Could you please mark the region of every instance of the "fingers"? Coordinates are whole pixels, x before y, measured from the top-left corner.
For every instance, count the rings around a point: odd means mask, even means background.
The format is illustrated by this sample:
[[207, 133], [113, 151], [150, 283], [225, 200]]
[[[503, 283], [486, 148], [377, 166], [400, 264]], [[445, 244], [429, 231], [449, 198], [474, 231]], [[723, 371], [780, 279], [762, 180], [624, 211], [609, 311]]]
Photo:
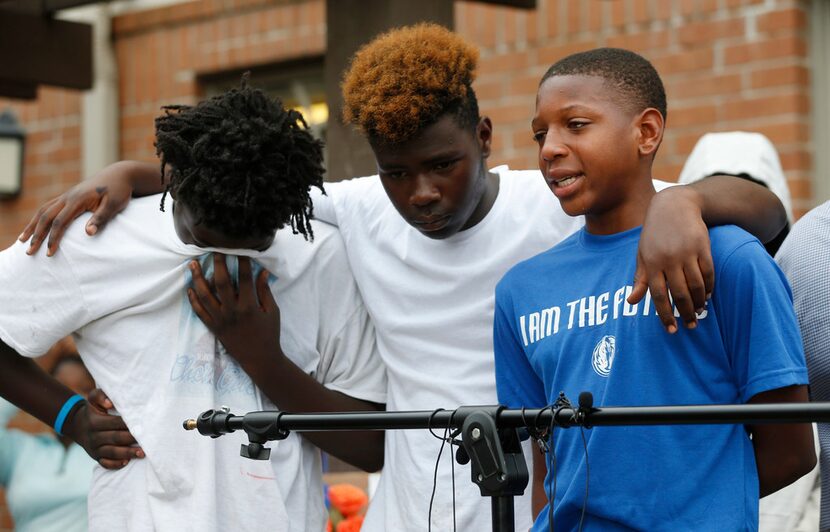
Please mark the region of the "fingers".
[[88, 394], [87, 401], [92, 407], [102, 412], [105, 412], [115, 407], [106, 394], [101, 389], [97, 388]]
[[109, 194], [102, 197], [101, 203], [95, 211], [86, 225], [86, 233], [91, 236], [96, 234], [105, 227], [107, 223], [117, 215], [123, 207], [118, 207]]
[[278, 308], [274, 299], [268, 283], [269, 276], [269, 272], [263, 269], [258, 275], [256, 284], [257, 290], [257, 295], [260, 306], [263, 311], [268, 312]]
[[[131, 447], [138, 442], [126, 428], [123, 430], [112, 430], [98, 431], [93, 434], [92, 443], [93, 447], [100, 449], [105, 447], [116, 448], [131, 449], [130, 456], [134, 456], [136, 451], [140, 451], [139, 447]], [[114, 458], [114, 455], [107, 455], [103, 452], [99, 452], [99, 456], [103, 456], [109, 458]]]
[[219, 303], [213, 295], [213, 292], [203, 277], [200, 266], [196, 261], [192, 261], [190, 267], [192, 274], [193, 287], [187, 289], [188, 298], [192, 308], [202, 322], [210, 328], [212, 328], [214, 321], [213, 314], [218, 311]]
[[72, 221], [84, 212], [85, 208], [77, 204], [74, 210], [66, 203], [61, 210], [56, 214], [51, 223], [49, 230], [49, 236], [47, 244], [47, 256], [53, 256], [59, 246], [60, 241], [61, 241], [66, 230]]
[[674, 317], [672, 305], [669, 296], [668, 287], [663, 272], [658, 272], [657, 274], [649, 275], [648, 280], [649, 289], [654, 306], [663, 325], [670, 334], [674, 334], [677, 330], [677, 324]]
[[214, 253], [214, 273], [213, 278], [217, 294], [221, 303], [228, 303], [235, 300], [236, 294], [230, 278], [224, 254], [218, 253]]
[[674, 268], [666, 273], [666, 277], [669, 287], [671, 298], [678, 313], [688, 328], [696, 328], [697, 322], [693, 300], [689, 290], [688, 281], [682, 268]]
[[99, 456], [97, 460], [100, 465], [107, 469], [119, 469], [125, 466], [133, 459], [140, 459], [145, 457], [143, 450], [137, 447], [127, 447], [103, 446], [97, 449]]
[[704, 285], [705, 299], [708, 300], [711, 296], [713, 292], [715, 281], [715, 271], [711, 252], [711, 248], [707, 247], [698, 259], [698, 265], [700, 270]]
[[637, 264], [634, 277], [634, 283], [632, 291], [627, 300], [629, 304], [634, 305], [640, 302], [643, 298], [648, 290], [648, 285], [642, 264], [642, 259], [640, 254], [638, 252], [637, 260]]
[[[684, 274], [691, 299], [690, 303], [694, 313], [699, 313], [705, 307], [706, 301], [706, 291], [702, 273], [699, 268], [699, 262], [695, 261], [684, 266]], [[681, 311], [681, 316], [683, 315]]]
[[239, 294], [240, 303], [247, 307], [253, 307], [255, 302], [254, 297], [254, 286], [251, 262], [250, 257], [238, 257], [239, 279], [238, 278]]
[[57, 201], [57, 199], [51, 199], [38, 209], [38, 210], [31, 218], [18, 238], [22, 242], [26, 242], [34, 233], [41, 215]]
[[37, 252], [49, 231], [53, 220], [63, 208], [63, 202], [55, 200], [44, 206], [36, 215], [37, 221], [31, 237], [30, 244], [27, 254], [31, 255]]

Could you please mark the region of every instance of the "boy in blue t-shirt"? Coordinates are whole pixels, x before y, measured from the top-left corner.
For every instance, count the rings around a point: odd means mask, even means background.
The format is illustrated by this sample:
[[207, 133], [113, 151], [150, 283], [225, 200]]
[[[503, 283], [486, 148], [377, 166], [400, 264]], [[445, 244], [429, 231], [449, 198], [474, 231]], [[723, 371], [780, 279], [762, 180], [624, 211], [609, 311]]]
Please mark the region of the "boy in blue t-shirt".
[[[507, 406], [537, 408], [553, 403], [561, 390], [573, 399], [582, 391], [592, 392], [596, 406], [807, 402], [807, 374], [798, 329], [786, 280], [757, 240], [733, 225], [710, 230], [716, 276], [715, 287], [706, 308], [699, 310], [697, 327], [666, 334], [648, 296], [637, 305], [628, 304], [640, 231], [653, 191], [651, 165], [663, 135], [666, 100], [662, 82], [650, 63], [636, 54], [619, 49], [600, 49], [569, 56], [551, 67], [540, 82], [532, 128], [539, 150], [539, 165], [549, 185], [569, 216], [585, 215], [586, 227], [550, 250], [513, 267], [497, 286], [494, 336], [499, 400]], [[599, 427], [585, 431], [587, 459], [579, 429], [555, 430], [556, 488], [552, 513], [557, 530], [576, 530], [583, 504], [587, 505], [583, 530], [749, 530], [757, 528], [758, 498], [786, 486], [813, 468], [815, 457], [810, 425], [726, 425]], [[549, 530], [549, 507], [537, 519], [533, 530]], [[545, 478], [546, 493], [552, 492], [552, 471]], [[585, 501], [588, 464], [590, 468], [589, 492]]]

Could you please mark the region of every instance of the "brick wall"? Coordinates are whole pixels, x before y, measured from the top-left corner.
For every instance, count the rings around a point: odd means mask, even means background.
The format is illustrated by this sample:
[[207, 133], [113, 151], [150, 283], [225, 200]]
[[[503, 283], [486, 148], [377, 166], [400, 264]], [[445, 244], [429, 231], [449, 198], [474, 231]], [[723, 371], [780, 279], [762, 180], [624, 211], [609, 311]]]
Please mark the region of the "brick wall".
[[482, 111], [495, 122], [495, 147], [492, 163], [505, 162], [516, 168], [534, 167], [536, 155], [529, 128], [537, 82], [550, 64], [570, 53], [601, 46], [623, 47], [639, 52], [653, 62], [666, 84], [669, 108], [666, 134], [655, 163], [655, 177], [674, 181], [697, 139], [705, 132], [742, 129], [766, 134], [779, 150], [792, 193], [797, 217], [812, 205], [809, 114], [810, 110], [806, 14], [810, 3], [790, 0], [541, 0], [535, 13], [465, 2], [456, 3], [456, 29], [480, 45], [482, 58], [477, 86]]
[[[739, 129], [763, 132], [778, 146], [799, 216], [812, 204], [809, 114], [810, 108], [806, 29], [807, 1], [786, 0], [540, 0], [535, 12], [458, 1], [456, 5], [456, 29], [481, 47], [482, 58], [476, 87], [482, 110], [494, 120], [496, 136], [491, 164], [507, 163], [516, 168], [534, 167], [536, 157], [529, 130], [536, 84], [550, 63], [570, 53], [598, 46], [618, 46], [632, 49], [652, 60], [664, 78], [669, 98], [668, 131], [655, 163], [655, 176], [675, 181], [685, 158], [700, 135], [708, 131]], [[197, 76], [324, 54], [325, 32], [324, 0], [202, 0], [116, 17], [113, 23], [113, 41], [120, 74], [121, 134], [120, 157], [154, 161], [153, 120], [164, 103], [193, 103], [201, 96]], [[24, 195], [16, 201], [0, 201], [0, 241], [5, 246], [17, 235], [36, 206], [79, 179], [79, 93], [46, 88], [35, 103], [11, 103], [29, 133]]]
[[14, 241], [38, 206], [80, 180], [80, 159], [81, 155], [80, 136], [80, 96], [78, 92], [47, 88], [40, 88], [38, 100], [30, 102], [0, 99], [0, 109], [11, 108], [27, 134], [25, 149], [23, 193], [15, 200], [0, 200], [0, 249], [4, 249]]

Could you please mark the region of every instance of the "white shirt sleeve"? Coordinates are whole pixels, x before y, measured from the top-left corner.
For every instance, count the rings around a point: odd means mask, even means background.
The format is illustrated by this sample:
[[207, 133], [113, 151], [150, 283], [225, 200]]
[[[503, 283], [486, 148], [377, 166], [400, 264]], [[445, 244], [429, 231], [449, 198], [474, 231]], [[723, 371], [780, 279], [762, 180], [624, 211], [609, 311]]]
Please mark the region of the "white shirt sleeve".
[[317, 348], [320, 357], [316, 373], [316, 379], [326, 387], [356, 398], [381, 403], [386, 402], [386, 371], [376, 346], [375, 330], [359, 292], [346, 256], [344, 242], [338, 233], [320, 242], [323, 247], [317, 254], [313, 266], [314, 282], [320, 292], [320, 331], [317, 342]]
[[313, 217], [318, 220], [332, 225], [337, 226], [337, 216], [335, 206], [331, 194], [336, 193], [338, 188], [337, 183], [326, 183], [324, 186], [326, 192], [325, 196], [317, 187], [312, 187], [310, 191], [310, 195], [313, 205]]
[[374, 328], [361, 301], [358, 306], [340, 331], [334, 334], [322, 354], [318, 371], [319, 377], [326, 387], [356, 398], [379, 403], [386, 403], [386, 372], [377, 349]]
[[12, 247], [0, 252], [0, 340], [23, 356], [32, 357], [42, 355], [56, 342], [84, 325], [89, 320], [89, 310], [76, 277], [63, 251], [50, 258], [45, 258], [45, 247], [34, 256], [25, 254], [25, 243], [16, 242]]

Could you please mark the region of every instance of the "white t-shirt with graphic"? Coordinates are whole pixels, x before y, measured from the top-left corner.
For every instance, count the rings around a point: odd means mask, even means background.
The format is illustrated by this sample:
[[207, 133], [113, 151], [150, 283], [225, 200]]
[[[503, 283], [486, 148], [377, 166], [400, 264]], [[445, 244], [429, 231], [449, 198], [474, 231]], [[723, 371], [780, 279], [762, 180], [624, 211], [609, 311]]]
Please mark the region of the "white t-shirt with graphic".
[[170, 204], [165, 214], [158, 211], [159, 196], [137, 199], [94, 240], [84, 234], [84, 221], [71, 225], [56, 257], [28, 256], [20, 242], [0, 254], [0, 339], [24, 356], [42, 355], [56, 340], [74, 331], [79, 351], [98, 385], [107, 393], [147, 456], [115, 472], [97, 468], [88, 502], [90, 530], [264, 530], [295, 531], [320, 530], [325, 526], [319, 450], [296, 434], [267, 445], [272, 449], [270, 461], [251, 461], [239, 456], [240, 443], [248, 443], [243, 432], [212, 439], [182, 429], [182, 421], [224, 404], [237, 414], [274, 408], [192, 312], [186, 296], [189, 261], [196, 258], [209, 267], [212, 250], [247, 255], [272, 273], [271, 288], [281, 312], [281, 346], [289, 359], [330, 388], [364, 400], [385, 402], [385, 372], [374, 347], [374, 334], [347, 263], [342, 242], [336, 230], [315, 221], [313, 244], [287, 229], [278, 231], [274, 244], [265, 252], [205, 249], [182, 243], [175, 233]]

